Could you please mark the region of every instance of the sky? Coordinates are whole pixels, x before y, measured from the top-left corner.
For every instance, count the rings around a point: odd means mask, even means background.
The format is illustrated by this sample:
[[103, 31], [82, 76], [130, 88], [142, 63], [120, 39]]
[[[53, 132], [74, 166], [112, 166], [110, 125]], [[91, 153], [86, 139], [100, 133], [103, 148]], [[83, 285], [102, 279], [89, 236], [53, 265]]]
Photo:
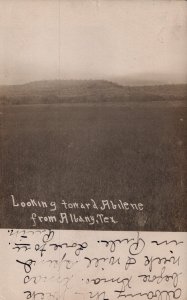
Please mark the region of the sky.
[[0, 84], [19, 84], [32, 81], [56, 79], [96, 79], [119, 78], [155, 78], [171, 82], [187, 82], [187, 1], [178, 0], [70, 0], [0, 0]]

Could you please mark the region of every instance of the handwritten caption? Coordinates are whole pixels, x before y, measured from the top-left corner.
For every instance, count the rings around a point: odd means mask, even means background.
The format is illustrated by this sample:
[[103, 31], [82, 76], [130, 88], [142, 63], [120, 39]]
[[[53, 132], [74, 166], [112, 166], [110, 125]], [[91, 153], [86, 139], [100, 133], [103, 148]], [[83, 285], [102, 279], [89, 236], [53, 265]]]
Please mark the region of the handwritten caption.
[[[144, 300], [149, 299], [160, 300], [187, 299], [187, 290], [185, 285], [186, 275], [184, 267], [186, 263], [185, 251], [186, 235], [175, 233], [127, 232], [98, 231], [52, 230], [38, 230], [6, 230], [8, 249], [5, 256], [5, 264], [11, 264], [10, 270], [11, 276], [4, 279], [16, 282], [15, 290], [6, 299], [23, 300], [21, 299], [44, 300], [81, 300], [94, 299], [92, 300], [140, 299]], [[17, 299], [14, 295], [16, 289]], [[5, 294], [10, 292], [7, 286], [8, 291]]]
[[135, 212], [142, 212], [144, 208], [143, 203], [135, 203], [127, 202], [120, 200], [104, 200], [96, 201], [93, 199], [86, 201], [81, 202], [79, 201], [71, 201], [61, 200], [57, 202], [53, 201], [48, 202], [34, 199], [30, 199], [26, 201], [20, 201], [13, 195], [10, 196], [11, 204], [14, 209], [20, 209], [31, 210], [30, 217], [31, 226], [36, 228], [42, 224], [47, 228], [49, 227], [45, 225], [58, 223], [59, 224], [87, 224], [91, 226], [95, 225], [110, 224], [114, 225], [118, 223], [118, 212], [123, 212], [125, 213], [134, 211]]

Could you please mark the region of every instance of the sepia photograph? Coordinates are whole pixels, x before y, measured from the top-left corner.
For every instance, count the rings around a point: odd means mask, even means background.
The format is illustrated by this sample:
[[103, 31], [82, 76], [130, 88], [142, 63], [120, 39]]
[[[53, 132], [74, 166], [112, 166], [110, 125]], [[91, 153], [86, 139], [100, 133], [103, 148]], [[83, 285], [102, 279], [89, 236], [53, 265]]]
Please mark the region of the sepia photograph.
[[30, 228], [124, 230], [162, 231], [186, 231], [187, 227], [186, 181], [187, 105], [187, 1], [98, 1], [85, 0], [69, 1], [0, 0], [0, 34], [1, 38], [0, 55], [0, 91], [1, 187], [1, 211], [0, 218], [1, 228]]
[[0, 211], [0, 300], [187, 300], [187, 154], [187, 1], [176, 0], [0, 0]]

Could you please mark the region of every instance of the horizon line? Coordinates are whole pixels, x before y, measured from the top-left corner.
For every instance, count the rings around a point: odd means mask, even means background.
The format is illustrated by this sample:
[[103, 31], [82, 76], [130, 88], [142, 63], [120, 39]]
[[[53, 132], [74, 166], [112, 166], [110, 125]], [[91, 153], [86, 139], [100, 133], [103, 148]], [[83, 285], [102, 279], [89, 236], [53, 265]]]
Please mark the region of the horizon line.
[[[187, 84], [187, 80], [178, 82], [172, 81], [168, 82], [163, 80], [151, 80], [145, 79], [145, 82], [143, 82], [144, 80], [142, 79], [142, 82], [132, 78], [126, 79], [126, 81], [130, 80], [131, 82], [125, 82], [125, 78], [121, 77], [117, 77], [119, 78], [87, 78], [89, 79], [83, 78], [64, 78], [58, 79], [60, 78], [49, 79], [45, 79], [33, 80], [20, 83], [10, 83], [0, 84], [0, 87], [17, 86], [21, 86], [36, 83], [42, 82], [65, 81], [82, 81], [80, 82], [89, 81], [101, 81], [110, 82], [118, 85], [124, 87], [122, 86], [131, 87], [152, 86], [171, 85], [183, 85]], [[124, 82], [120, 82], [120, 80], [124, 80]]]

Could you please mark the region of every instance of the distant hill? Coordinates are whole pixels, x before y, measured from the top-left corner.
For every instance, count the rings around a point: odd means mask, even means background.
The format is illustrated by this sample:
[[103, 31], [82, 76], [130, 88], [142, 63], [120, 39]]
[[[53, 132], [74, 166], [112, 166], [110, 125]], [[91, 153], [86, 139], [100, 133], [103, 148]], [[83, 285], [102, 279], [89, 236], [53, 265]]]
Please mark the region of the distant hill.
[[114, 82], [103, 80], [52, 80], [50, 81], [40, 81], [19, 85], [14, 85], [0, 86], [0, 104], [43, 104], [66, 103], [98, 103], [111, 102], [138, 101], [170, 100], [187, 100], [187, 84], [173, 85], [145, 86], [122, 86]]

